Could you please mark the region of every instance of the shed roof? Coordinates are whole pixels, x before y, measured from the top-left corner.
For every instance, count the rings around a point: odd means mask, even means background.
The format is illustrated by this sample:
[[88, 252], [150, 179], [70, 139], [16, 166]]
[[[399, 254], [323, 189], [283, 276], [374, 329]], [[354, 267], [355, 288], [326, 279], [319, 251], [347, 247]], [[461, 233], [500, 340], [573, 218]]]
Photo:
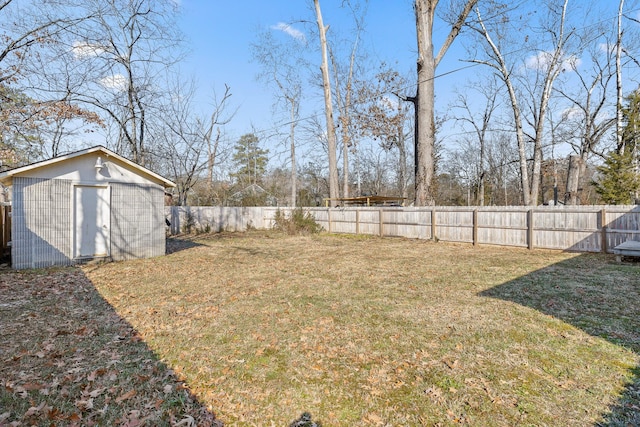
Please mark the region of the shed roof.
[[135, 170], [141, 175], [145, 176], [157, 182], [167, 188], [176, 186], [176, 184], [144, 167], [137, 164], [100, 145], [73, 152], [57, 157], [8, 170], [0, 173], [0, 183], [7, 186], [11, 184], [14, 176], [20, 174], [58, 163], [62, 163], [81, 156], [93, 153], [102, 153], [107, 156], [113, 157], [126, 164]]

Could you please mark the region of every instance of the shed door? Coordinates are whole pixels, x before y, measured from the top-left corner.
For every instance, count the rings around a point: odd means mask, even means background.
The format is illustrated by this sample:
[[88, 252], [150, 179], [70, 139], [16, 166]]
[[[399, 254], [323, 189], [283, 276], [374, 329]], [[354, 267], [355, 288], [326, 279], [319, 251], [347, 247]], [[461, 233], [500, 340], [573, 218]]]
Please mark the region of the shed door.
[[75, 257], [104, 257], [109, 256], [110, 240], [110, 187], [86, 186], [74, 186], [74, 202], [75, 218], [74, 222], [75, 242]]

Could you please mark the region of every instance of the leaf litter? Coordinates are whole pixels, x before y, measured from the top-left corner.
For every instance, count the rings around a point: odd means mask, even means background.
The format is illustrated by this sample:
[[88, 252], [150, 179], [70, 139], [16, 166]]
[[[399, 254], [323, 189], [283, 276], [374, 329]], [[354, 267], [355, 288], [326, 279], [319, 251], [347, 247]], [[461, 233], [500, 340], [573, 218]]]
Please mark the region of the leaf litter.
[[146, 345], [137, 331], [104, 300], [79, 267], [18, 272], [3, 269], [0, 273], [0, 426], [87, 426], [104, 425], [127, 426], [223, 426], [211, 410], [198, 401], [180, 379]]
[[167, 257], [84, 267], [84, 275], [73, 268], [0, 275], [0, 425], [216, 425], [213, 408], [228, 426], [287, 425], [304, 410], [327, 426], [380, 425], [628, 425], [608, 420], [634, 420], [639, 384], [638, 270], [609, 265], [607, 257], [424, 242], [401, 239], [356, 238], [329, 236], [284, 238], [268, 233], [200, 236]]

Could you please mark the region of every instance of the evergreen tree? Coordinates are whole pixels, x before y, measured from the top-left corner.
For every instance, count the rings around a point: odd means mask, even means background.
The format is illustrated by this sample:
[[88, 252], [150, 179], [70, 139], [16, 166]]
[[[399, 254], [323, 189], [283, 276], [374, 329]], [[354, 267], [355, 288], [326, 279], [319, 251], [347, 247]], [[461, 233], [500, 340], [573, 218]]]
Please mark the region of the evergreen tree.
[[624, 124], [622, 131], [622, 144], [617, 149], [618, 154], [626, 151], [630, 151], [638, 155], [638, 144], [640, 141], [640, 88], [626, 98], [627, 103], [627, 107], [622, 109]]
[[236, 179], [237, 183], [244, 187], [254, 184], [261, 185], [265, 174], [268, 162], [268, 150], [259, 148], [259, 140], [257, 136], [251, 133], [243, 135], [238, 141], [234, 148], [234, 153], [232, 159], [236, 167], [236, 171], [230, 175]]
[[626, 98], [628, 106], [623, 109], [624, 127], [622, 131], [621, 144], [613, 151], [608, 154], [603, 165], [597, 168], [600, 176], [598, 180], [592, 182], [596, 191], [606, 204], [634, 204], [640, 190], [640, 174], [638, 168], [639, 161], [640, 125], [640, 91], [636, 91]]
[[593, 182], [596, 191], [601, 197], [604, 203], [611, 204], [633, 204], [634, 195], [640, 188], [640, 177], [636, 172], [633, 152], [630, 150], [626, 150], [622, 153], [612, 151], [605, 159], [605, 163], [597, 168], [600, 175], [600, 179]]

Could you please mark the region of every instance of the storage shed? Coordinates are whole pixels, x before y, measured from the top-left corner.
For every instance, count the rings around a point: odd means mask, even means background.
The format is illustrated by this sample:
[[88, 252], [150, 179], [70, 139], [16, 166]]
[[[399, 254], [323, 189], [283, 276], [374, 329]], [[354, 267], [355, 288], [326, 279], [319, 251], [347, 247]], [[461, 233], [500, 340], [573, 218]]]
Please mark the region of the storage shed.
[[0, 173], [0, 184], [11, 188], [12, 202], [11, 246], [12, 264], [14, 269], [37, 268], [56, 265], [70, 265], [96, 259], [121, 260], [159, 256], [165, 253], [164, 189], [176, 186], [173, 182], [101, 146], [98, 146]]

